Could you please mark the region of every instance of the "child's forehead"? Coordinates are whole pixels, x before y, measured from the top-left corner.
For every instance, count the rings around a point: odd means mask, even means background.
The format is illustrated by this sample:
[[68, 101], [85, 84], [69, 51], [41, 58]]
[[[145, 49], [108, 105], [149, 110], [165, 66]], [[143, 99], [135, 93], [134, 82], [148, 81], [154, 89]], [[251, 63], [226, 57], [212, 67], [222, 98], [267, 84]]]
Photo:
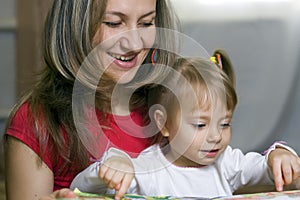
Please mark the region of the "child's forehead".
[[186, 105], [190, 107], [196, 106], [194, 107], [199, 107], [199, 106], [203, 109], [208, 109], [211, 107], [221, 106], [221, 105], [226, 107], [227, 106], [226, 99], [227, 98], [225, 90], [215, 89], [216, 88], [211, 89], [204, 86], [200, 84], [196, 85], [192, 85], [191, 87], [182, 87], [178, 90], [181, 90], [179, 97], [179, 101], [184, 102], [184, 104], [188, 104]]
[[216, 97], [215, 99], [209, 98], [203, 98], [203, 95], [202, 98], [193, 98], [195, 99], [187, 97], [185, 98], [184, 99], [180, 105], [181, 112], [184, 114], [185, 113], [195, 114], [204, 113], [221, 113], [219, 114], [228, 113], [232, 113], [232, 111], [227, 108], [227, 104], [225, 100], [224, 102], [224, 99]]
[[220, 106], [213, 107], [215, 106], [209, 107], [199, 107], [195, 106], [194, 108], [189, 110], [183, 108], [181, 114], [181, 118], [185, 118], [193, 120], [203, 119], [212, 120], [210, 119], [219, 120], [232, 117], [232, 111], [225, 108], [227, 107], [223, 105]]

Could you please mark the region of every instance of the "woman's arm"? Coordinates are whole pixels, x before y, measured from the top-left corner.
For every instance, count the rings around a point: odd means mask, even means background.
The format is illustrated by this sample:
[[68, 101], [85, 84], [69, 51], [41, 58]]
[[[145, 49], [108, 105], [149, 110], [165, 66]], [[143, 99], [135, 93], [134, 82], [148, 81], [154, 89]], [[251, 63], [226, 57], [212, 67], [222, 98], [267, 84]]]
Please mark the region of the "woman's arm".
[[40, 197], [51, 194], [53, 191], [54, 180], [52, 171], [50, 170], [44, 162], [41, 163], [37, 154], [25, 144], [19, 140], [7, 135], [7, 140], [5, 152], [6, 183], [7, 200], [38, 200]]

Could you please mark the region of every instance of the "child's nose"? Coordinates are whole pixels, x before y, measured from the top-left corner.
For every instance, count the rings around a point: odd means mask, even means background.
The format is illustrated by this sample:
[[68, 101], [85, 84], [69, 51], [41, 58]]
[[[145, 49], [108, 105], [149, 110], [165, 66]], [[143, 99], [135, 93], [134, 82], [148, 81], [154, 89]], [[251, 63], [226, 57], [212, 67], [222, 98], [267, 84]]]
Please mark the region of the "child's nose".
[[216, 128], [212, 129], [210, 129], [208, 134], [207, 137], [207, 141], [211, 143], [218, 143], [222, 140], [222, 136], [221, 131], [223, 130], [219, 130]]

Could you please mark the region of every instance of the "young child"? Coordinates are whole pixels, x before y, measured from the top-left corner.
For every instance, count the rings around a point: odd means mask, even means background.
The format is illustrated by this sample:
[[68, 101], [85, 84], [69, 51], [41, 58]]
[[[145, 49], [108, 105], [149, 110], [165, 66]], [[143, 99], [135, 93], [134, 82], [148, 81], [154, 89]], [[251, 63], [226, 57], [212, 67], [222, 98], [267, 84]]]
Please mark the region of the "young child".
[[276, 190], [281, 191], [284, 184], [288, 185], [299, 176], [300, 160], [294, 151], [288, 147], [279, 143], [274, 144], [265, 155], [253, 152], [248, 153], [244, 155], [240, 149], [233, 149], [229, 146], [231, 134], [231, 119], [238, 100], [234, 85], [235, 79], [231, 63], [226, 53], [222, 50], [217, 50], [212, 61], [198, 58], [179, 58], [174, 66], [175, 70], [163, 84], [152, 88], [150, 94], [149, 103], [151, 107], [150, 112], [161, 134], [157, 134], [157, 143], [143, 151], [137, 158], [133, 159], [120, 150], [110, 149], [103, 159], [107, 160], [123, 159], [122, 172], [115, 170], [113, 166], [105, 166], [98, 162], [94, 163], [75, 178], [71, 185], [72, 189], [77, 188], [82, 191], [96, 193], [114, 193], [108, 187], [118, 190], [119, 183], [132, 181], [127, 193], [134, 193], [142, 195], [155, 196], [198, 197], [204, 197], [208, 198], [220, 196], [227, 196], [243, 186], [258, 185], [276, 185]]

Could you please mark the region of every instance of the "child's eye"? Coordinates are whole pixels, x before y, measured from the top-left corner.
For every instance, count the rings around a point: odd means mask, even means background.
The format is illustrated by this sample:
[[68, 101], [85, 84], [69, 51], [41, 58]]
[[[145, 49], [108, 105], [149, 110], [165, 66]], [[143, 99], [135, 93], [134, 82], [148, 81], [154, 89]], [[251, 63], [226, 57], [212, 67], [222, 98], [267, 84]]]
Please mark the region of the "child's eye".
[[226, 128], [231, 126], [230, 123], [222, 123], [221, 126], [222, 128]]
[[121, 22], [116, 22], [104, 21], [103, 23], [108, 26], [114, 28], [115, 27], [119, 27], [117, 26], [121, 25]]
[[201, 123], [197, 124], [193, 124], [194, 127], [198, 128], [202, 128], [206, 126], [205, 124], [199, 124]]

